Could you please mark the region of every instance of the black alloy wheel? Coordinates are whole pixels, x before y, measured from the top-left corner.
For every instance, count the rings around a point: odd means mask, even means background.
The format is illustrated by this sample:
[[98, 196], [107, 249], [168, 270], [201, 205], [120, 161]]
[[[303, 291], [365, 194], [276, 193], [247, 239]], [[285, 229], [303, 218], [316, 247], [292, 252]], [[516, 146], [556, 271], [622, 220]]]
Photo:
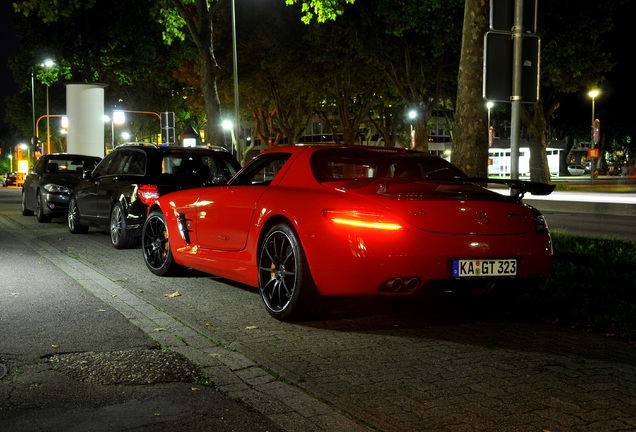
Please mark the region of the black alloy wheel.
[[53, 216], [44, 214], [42, 195], [40, 191], [39, 190], [36, 194], [36, 215], [38, 222], [43, 223], [47, 223], [51, 221], [52, 217]]
[[161, 276], [167, 276], [176, 274], [183, 268], [174, 262], [170, 246], [170, 242], [165, 219], [161, 211], [155, 210], [149, 215], [144, 224], [141, 241], [144, 260], [148, 268], [153, 274]]
[[126, 223], [123, 209], [120, 203], [115, 203], [111, 211], [110, 226], [111, 242], [116, 249], [125, 249], [133, 247], [136, 243], [136, 238], [129, 235], [126, 229]]
[[321, 299], [312, 279], [303, 249], [293, 228], [288, 223], [282, 223], [273, 227], [266, 236], [260, 247], [258, 258], [258, 267], [259, 289], [263, 302], [269, 314], [280, 320], [311, 319], [320, 311]]
[[81, 225], [80, 220], [80, 216], [79, 211], [76, 199], [73, 195], [69, 200], [69, 204], [67, 216], [67, 222], [69, 230], [72, 234], [79, 234], [86, 233], [89, 227]]
[[27, 209], [26, 206], [26, 193], [24, 189], [24, 187], [22, 191], [21, 208], [21, 212], [23, 216], [31, 216], [34, 214], [33, 211]]

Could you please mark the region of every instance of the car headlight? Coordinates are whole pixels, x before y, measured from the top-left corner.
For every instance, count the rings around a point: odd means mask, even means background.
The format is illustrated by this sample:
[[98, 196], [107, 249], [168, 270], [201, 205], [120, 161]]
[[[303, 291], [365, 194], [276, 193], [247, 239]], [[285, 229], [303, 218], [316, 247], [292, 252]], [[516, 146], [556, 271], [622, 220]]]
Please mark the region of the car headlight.
[[67, 194], [69, 194], [69, 190], [68, 187], [54, 184], [48, 184], [44, 186], [45, 190], [50, 193]]

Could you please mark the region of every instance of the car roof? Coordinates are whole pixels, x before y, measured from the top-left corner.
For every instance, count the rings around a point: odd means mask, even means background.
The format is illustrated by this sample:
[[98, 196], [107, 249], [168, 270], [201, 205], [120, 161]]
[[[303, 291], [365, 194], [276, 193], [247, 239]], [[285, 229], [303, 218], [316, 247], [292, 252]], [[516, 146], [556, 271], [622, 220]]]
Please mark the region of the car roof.
[[217, 146], [204, 146], [186, 147], [170, 145], [158, 145], [154, 143], [142, 142], [130, 142], [128, 143], [123, 143], [117, 146], [113, 151], [116, 151], [120, 149], [131, 148], [135, 148], [160, 152], [194, 152], [207, 151], [221, 153], [229, 153], [225, 148]]

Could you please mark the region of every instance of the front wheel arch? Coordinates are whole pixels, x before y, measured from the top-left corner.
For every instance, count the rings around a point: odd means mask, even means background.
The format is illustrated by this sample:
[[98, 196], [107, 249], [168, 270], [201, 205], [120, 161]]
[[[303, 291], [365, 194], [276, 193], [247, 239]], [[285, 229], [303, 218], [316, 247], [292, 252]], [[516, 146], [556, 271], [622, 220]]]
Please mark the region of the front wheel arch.
[[185, 268], [176, 263], [172, 254], [166, 220], [160, 208], [155, 208], [148, 216], [142, 229], [141, 244], [144, 261], [148, 269], [154, 274], [160, 276], [172, 276], [180, 274]]

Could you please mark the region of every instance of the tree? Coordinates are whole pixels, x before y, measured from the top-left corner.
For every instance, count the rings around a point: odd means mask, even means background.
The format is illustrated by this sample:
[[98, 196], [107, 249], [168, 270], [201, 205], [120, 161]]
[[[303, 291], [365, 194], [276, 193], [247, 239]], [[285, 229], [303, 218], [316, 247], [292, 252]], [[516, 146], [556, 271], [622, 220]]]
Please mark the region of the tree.
[[[17, 29], [20, 35], [20, 53], [11, 60], [11, 67], [23, 93], [13, 96], [9, 103], [11, 120], [25, 136], [31, 136], [31, 72], [35, 74], [36, 118], [45, 114], [46, 103], [41, 83], [49, 85], [51, 114], [64, 113], [65, 99], [65, 88], [57, 83], [62, 80], [77, 82], [100, 82], [107, 85], [106, 102], [108, 106], [123, 109], [147, 111], [174, 111], [181, 122], [198, 113], [189, 106], [192, 99], [187, 100], [190, 74], [183, 73], [194, 57], [186, 42], [176, 42], [167, 47], [162, 38], [163, 27], [150, 12], [153, 2], [142, 0], [131, 3], [124, 0], [101, 1], [96, 0], [79, 4], [59, 2], [59, 8], [47, 2], [18, 4]], [[159, 120], [154, 116], [135, 116], [133, 135], [146, 136], [158, 132]], [[50, 70], [37, 65], [47, 57], [54, 59], [56, 66]], [[60, 136], [55, 140], [60, 146], [65, 140]], [[52, 130], [52, 135], [55, 139], [57, 130]], [[64, 147], [56, 147], [57, 151], [64, 151]], [[180, 68], [181, 74], [173, 73]]]
[[[557, 2], [543, 2], [539, 4], [538, 35], [542, 38], [541, 53], [540, 102], [534, 105], [523, 105], [522, 117], [530, 144], [531, 156], [531, 180], [549, 184], [550, 178], [546, 154], [546, 131], [548, 122], [560, 105], [560, 97], [565, 93], [585, 91], [601, 81], [604, 75], [612, 66], [607, 55], [601, 48], [602, 36], [611, 28], [615, 9], [625, 1], [616, 0], [599, 3], [591, 0], [565, 0]], [[470, 175], [482, 177], [487, 175], [487, 141], [484, 103], [480, 96], [483, 62], [483, 38], [488, 26], [488, 5], [481, 0], [466, 0], [462, 52], [460, 63], [454, 138], [453, 143], [453, 162]]]
[[367, 21], [367, 31], [365, 35], [372, 42], [365, 45], [368, 52], [375, 60], [375, 67], [381, 71], [391, 87], [391, 92], [400, 97], [404, 110], [414, 110], [418, 113], [413, 121], [418, 149], [428, 151], [428, 123], [435, 112], [439, 113], [447, 99], [454, 99], [456, 84], [453, 74], [457, 67], [456, 61], [461, 33], [461, 28], [457, 23], [462, 10], [460, 0], [424, 0], [390, 1], [358, 0], [357, 4]]
[[470, 176], [477, 177], [487, 177], [487, 162], [488, 154], [487, 131], [487, 119], [485, 105], [482, 95], [483, 43], [483, 37], [488, 27], [488, 3], [481, 0], [465, 0], [461, 54], [458, 76], [457, 96], [453, 137], [452, 162]]
[[[612, 29], [616, 9], [623, 4], [623, 0], [608, 1], [600, 3], [590, 0], [564, 0], [557, 2], [545, 2], [540, 5], [538, 21], [538, 34], [541, 38], [541, 62], [540, 99], [537, 104], [523, 107], [522, 118], [527, 131], [531, 155], [530, 162], [531, 180], [550, 184], [550, 176], [546, 153], [546, 131], [548, 122], [560, 106], [563, 95], [568, 93], [587, 92], [597, 86], [604, 78], [604, 74], [611, 70], [613, 66], [607, 53], [603, 48], [603, 37]], [[563, 20], [563, 15], [569, 18]]]

